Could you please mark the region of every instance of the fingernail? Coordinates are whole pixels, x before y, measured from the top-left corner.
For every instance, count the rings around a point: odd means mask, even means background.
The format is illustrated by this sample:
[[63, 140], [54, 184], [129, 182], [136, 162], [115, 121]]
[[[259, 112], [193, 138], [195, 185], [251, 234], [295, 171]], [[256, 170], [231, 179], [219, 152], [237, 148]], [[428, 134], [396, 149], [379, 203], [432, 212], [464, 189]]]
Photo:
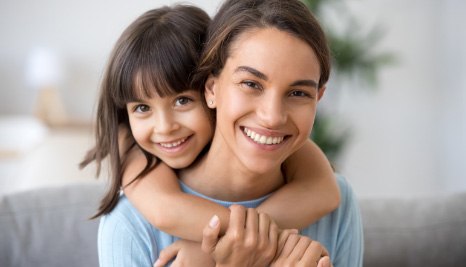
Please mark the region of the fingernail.
[[157, 260], [154, 264], [153, 266], [156, 267], [161, 266], [160, 263], [161, 265], [161, 261], [162, 260], [158, 259]]
[[217, 215], [215, 215], [210, 219], [209, 224], [209, 226], [210, 228], [214, 228], [218, 225], [219, 221], [219, 219]]

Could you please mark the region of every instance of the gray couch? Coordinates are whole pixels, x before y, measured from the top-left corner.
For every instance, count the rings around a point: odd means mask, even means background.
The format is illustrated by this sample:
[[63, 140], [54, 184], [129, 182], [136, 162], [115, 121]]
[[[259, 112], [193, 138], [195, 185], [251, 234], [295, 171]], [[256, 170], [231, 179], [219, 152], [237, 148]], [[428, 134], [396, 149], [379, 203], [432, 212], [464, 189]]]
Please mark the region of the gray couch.
[[[0, 197], [0, 266], [7, 267], [40, 266], [49, 267], [60, 266], [77, 267], [98, 266], [96, 241], [98, 220], [87, 220], [96, 209], [100, 196], [103, 192], [102, 186], [93, 184], [79, 184], [60, 187], [41, 189]], [[361, 199], [360, 202], [364, 225], [365, 243], [364, 267], [405, 266], [466, 266], [466, 192], [430, 198], [406, 199]]]

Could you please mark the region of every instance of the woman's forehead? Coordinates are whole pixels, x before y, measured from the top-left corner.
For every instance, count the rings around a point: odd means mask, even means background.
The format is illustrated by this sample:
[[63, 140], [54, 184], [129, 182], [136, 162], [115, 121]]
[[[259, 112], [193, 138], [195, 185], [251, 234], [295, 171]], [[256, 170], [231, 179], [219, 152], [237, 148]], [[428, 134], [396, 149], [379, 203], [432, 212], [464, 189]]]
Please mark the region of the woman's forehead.
[[312, 47], [302, 40], [287, 32], [271, 27], [266, 28], [258, 28], [242, 33], [238, 37], [231, 45], [231, 49], [224, 67], [230, 68], [231, 73], [239, 69], [251, 68], [257, 70], [263, 73], [267, 76], [271, 75], [273, 76], [291, 72], [302, 78], [310, 79], [318, 82], [320, 75], [320, 65]]

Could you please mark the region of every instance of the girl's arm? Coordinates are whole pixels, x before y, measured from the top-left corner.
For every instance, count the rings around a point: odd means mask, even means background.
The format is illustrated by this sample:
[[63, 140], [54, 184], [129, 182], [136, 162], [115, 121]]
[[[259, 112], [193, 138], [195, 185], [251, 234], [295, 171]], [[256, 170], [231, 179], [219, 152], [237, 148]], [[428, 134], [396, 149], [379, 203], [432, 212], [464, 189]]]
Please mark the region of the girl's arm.
[[[152, 225], [161, 230], [170, 234], [184, 239], [198, 241], [202, 241], [202, 230], [211, 217], [216, 214], [219, 218], [221, 227], [220, 234], [224, 234], [228, 226], [230, 210], [220, 205], [199, 197], [184, 193], [181, 190], [174, 171], [164, 164], [160, 163], [144, 177], [128, 185], [140, 172], [146, 164], [146, 160], [139, 148], [135, 147], [129, 154], [123, 177], [124, 192], [130, 201]], [[281, 228], [300, 228], [308, 225], [335, 208], [339, 202], [339, 194], [331, 167], [323, 154], [315, 144], [310, 142], [290, 157], [285, 164], [287, 177], [293, 177], [290, 182], [275, 193], [257, 209], [261, 212], [269, 214]], [[310, 209], [308, 203], [313, 203], [314, 209]], [[304, 205], [295, 205], [302, 202]]]
[[289, 157], [284, 164], [284, 173], [287, 178], [288, 183], [277, 191], [257, 208], [259, 212], [268, 213], [282, 229], [293, 228], [301, 229], [309, 225], [339, 206], [340, 196], [339, 190], [332, 167], [324, 154], [320, 149], [313, 141], [309, 140], [303, 147]]
[[125, 194], [130, 201], [143, 216], [155, 227], [165, 232], [183, 239], [194, 241], [202, 241], [202, 229], [215, 214], [220, 218], [221, 233], [224, 233], [228, 226], [230, 210], [218, 204], [202, 198], [182, 192], [176, 175], [173, 170], [162, 162], [161, 162], [145, 176], [132, 182], [135, 177], [144, 169], [147, 161], [140, 148], [134, 147], [129, 153], [123, 175], [123, 190]]

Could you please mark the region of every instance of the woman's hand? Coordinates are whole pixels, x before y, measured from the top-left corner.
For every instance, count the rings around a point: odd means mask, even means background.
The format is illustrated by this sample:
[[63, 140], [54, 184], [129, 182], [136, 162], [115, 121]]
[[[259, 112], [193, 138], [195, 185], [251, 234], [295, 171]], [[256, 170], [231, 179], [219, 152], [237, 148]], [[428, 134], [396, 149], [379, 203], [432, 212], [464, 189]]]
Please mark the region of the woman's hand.
[[174, 257], [174, 260], [171, 265], [171, 267], [185, 267], [189, 266], [198, 267], [204, 267], [215, 266], [215, 263], [210, 255], [202, 251], [200, 243], [191, 241], [182, 240], [178, 240], [160, 252], [159, 259], [154, 263], [154, 267], [159, 267], [164, 266], [170, 262]]
[[332, 267], [328, 252], [319, 242], [311, 240], [310, 238], [297, 234], [297, 230], [284, 230], [280, 235], [276, 257], [270, 266], [275, 267], [291, 266], [298, 267]]
[[265, 214], [258, 214], [255, 209], [247, 209], [238, 205], [232, 205], [230, 208], [231, 211], [228, 229], [223, 237], [219, 238], [219, 232], [220, 226], [217, 218], [214, 216], [208, 226], [204, 229], [203, 236], [202, 249], [211, 255], [218, 266], [250, 266], [259, 267], [268, 266], [274, 257], [276, 252], [278, 240], [278, 226]]

